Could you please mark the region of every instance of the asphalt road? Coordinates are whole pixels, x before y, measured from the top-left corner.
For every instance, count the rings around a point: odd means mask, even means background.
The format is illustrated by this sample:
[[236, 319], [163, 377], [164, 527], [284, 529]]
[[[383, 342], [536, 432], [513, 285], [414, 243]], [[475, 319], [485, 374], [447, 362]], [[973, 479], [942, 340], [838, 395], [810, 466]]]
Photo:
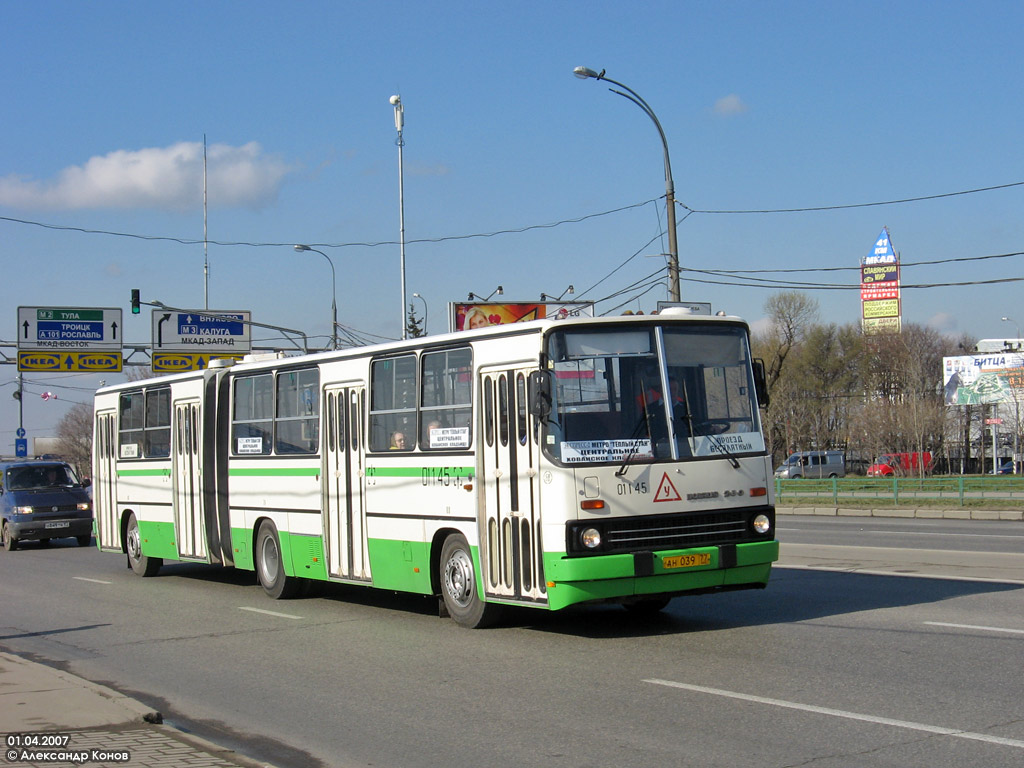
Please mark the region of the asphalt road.
[[[182, 564], [166, 567], [157, 578], [141, 579], [124, 567], [124, 558], [61, 542], [0, 554], [0, 646], [130, 693], [162, 711], [171, 722], [281, 766], [579, 766], [816, 766], [1017, 767], [1024, 759], [1024, 702], [1021, 669], [1024, 658], [1024, 583], [1015, 583], [1024, 553], [1024, 528], [1018, 523], [780, 518], [783, 562], [766, 590], [676, 599], [663, 615], [642, 623], [612, 605], [557, 613], [518, 611], [495, 630], [467, 631], [437, 617], [435, 601], [331, 584], [304, 600], [267, 600], [251, 574]], [[899, 575], [864, 565], [909, 566]]]

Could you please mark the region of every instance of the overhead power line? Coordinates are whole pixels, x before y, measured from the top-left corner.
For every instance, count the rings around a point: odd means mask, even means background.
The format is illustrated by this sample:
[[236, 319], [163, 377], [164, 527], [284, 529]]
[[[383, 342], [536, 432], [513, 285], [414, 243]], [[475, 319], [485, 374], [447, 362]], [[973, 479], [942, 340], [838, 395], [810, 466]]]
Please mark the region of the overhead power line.
[[[979, 188], [916, 197], [848, 204], [766, 209], [702, 209], [689, 206], [677, 201], [678, 206], [687, 211], [687, 217], [693, 213], [723, 215], [769, 214], [831, 211], [912, 203], [1007, 189], [1024, 185], [1022, 181]], [[293, 247], [294, 239], [283, 242], [259, 242], [208, 240], [159, 235], [150, 235], [54, 224], [12, 217], [0, 216], [1, 221], [61, 231], [129, 238], [151, 241], [163, 241], [189, 245], [208, 244], [222, 246], [271, 247]], [[664, 196], [603, 211], [547, 223], [475, 233], [406, 240], [407, 243], [435, 243], [476, 238], [485, 238], [551, 228], [581, 222], [638, 208], [660, 201]], [[398, 245], [396, 240], [335, 243], [309, 243], [314, 247], [328, 248], [371, 247]]]
[[742, 214], [765, 214], [815, 212], [873, 207], [926, 201], [1005, 189], [1024, 185], [1024, 181], [986, 187], [925, 196], [851, 204], [843, 204], [794, 208], [762, 209], [705, 210], [692, 208], [682, 203], [678, 203], [681, 207], [692, 213], [737, 215]]

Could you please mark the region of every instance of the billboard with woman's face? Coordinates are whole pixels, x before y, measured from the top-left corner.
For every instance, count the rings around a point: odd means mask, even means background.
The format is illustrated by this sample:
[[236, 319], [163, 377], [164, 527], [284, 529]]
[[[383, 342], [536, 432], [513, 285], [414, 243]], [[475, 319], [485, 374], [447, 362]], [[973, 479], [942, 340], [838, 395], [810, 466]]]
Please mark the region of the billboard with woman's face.
[[492, 326], [542, 319], [557, 316], [593, 316], [593, 304], [586, 302], [551, 303], [547, 302], [529, 303], [466, 303], [450, 303], [450, 326], [453, 331], [472, 330]]

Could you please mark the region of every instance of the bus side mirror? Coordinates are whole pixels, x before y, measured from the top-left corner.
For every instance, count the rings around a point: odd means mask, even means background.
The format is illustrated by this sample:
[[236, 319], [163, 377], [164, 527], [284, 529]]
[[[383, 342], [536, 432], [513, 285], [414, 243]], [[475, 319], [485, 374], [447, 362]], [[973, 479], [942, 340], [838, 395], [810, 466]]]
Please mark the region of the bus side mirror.
[[764, 362], [759, 358], [753, 359], [753, 369], [757, 402], [760, 407], [765, 408], [769, 407], [770, 399], [767, 384]]
[[539, 370], [529, 373], [529, 398], [531, 415], [544, 421], [551, 412], [552, 402], [552, 379], [549, 371]]

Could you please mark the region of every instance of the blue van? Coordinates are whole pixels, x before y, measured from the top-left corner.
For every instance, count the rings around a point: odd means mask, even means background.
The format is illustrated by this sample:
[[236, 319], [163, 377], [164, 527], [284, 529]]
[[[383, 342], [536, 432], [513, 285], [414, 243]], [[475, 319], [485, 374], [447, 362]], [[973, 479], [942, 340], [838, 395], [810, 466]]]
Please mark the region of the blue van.
[[75, 537], [80, 546], [88, 546], [92, 540], [93, 516], [91, 499], [87, 490], [88, 482], [82, 483], [71, 466], [62, 461], [38, 461], [0, 462], [0, 510], [3, 546], [7, 551], [15, 550], [22, 541], [34, 540], [45, 543], [54, 538]]

